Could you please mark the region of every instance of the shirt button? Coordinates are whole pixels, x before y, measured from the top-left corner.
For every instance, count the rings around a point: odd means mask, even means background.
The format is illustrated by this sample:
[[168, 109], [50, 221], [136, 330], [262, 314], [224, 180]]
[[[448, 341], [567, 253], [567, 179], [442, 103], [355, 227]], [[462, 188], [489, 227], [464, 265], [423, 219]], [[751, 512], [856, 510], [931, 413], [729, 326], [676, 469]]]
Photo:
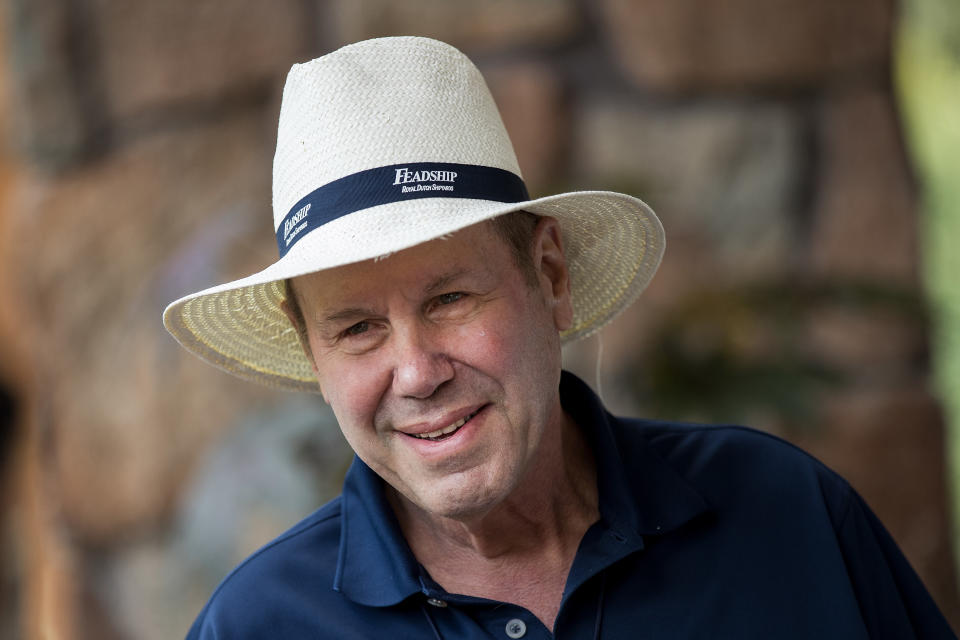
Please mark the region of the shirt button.
[[523, 637], [526, 632], [526, 624], [521, 619], [512, 619], [506, 623], [505, 631], [507, 636], [512, 639], [517, 639]]
[[427, 599], [427, 603], [436, 607], [444, 608], [448, 606], [446, 602], [442, 600], [435, 598], [431, 597]]

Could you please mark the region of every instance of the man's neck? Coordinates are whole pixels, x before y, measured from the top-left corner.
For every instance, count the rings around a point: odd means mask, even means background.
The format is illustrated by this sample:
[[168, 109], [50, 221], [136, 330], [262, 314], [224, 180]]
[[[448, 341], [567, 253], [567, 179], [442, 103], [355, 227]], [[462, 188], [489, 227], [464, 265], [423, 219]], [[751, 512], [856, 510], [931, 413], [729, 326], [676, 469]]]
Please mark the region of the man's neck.
[[487, 512], [460, 519], [438, 517], [421, 510], [392, 490], [387, 493], [404, 535], [417, 559], [448, 592], [500, 600], [525, 606], [551, 629], [558, 611], [567, 575], [584, 532], [599, 518], [596, 473], [592, 454], [579, 429], [567, 415], [561, 413], [563, 419], [553, 433], [545, 434], [541, 448], [528, 473], [509, 497]]

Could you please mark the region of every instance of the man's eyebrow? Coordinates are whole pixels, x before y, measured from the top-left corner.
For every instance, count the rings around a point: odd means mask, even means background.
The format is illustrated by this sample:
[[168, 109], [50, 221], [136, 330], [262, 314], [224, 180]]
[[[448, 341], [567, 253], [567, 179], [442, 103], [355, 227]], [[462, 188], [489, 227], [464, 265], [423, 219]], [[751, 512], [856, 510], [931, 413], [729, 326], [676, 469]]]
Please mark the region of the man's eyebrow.
[[466, 269], [461, 268], [439, 276], [428, 284], [424, 290], [427, 295], [436, 293], [445, 288], [454, 281], [462, 277], [467, 273]]
[[358, 307], [351, 307], [349, 308], [339, 309], [328, 314], [322, 315], [318, 313], [314, 320], [317, 327], [322, 331], [325, 329], [332, 329], [332, 325], [339, 325], [346, 321], [354, 320], [358, 318], [369, 317], [376, 314], [370, 309]]

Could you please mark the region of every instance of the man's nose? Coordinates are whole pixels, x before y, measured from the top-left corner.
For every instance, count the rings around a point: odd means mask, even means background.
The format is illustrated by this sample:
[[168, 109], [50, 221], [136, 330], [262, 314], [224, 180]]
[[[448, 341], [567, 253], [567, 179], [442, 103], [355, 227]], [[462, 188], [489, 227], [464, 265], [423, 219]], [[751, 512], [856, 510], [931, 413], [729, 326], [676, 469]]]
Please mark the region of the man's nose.
[[393, 385], [395, 393], [403, 397], [427, 398], [433, 395], [441, 385], [454, 377], [454, 368], [449, 358], [422, 329], [407, 329], [395, 332], [395, 351], [396, 355]]

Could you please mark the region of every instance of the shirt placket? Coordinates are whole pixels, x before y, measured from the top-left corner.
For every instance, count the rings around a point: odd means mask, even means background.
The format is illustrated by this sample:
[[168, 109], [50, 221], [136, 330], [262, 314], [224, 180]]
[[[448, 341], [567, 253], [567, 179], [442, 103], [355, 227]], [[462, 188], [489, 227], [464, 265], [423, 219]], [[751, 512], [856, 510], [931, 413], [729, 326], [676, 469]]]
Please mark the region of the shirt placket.
[[552, 640], [554, 636], [538, 618], [525, 608], [513, 604], [473, 597], [447, 593], [436, 587], [425, 586], [423, 593], [428, 614], [436, 627], [442, 640], [462, 639], [469, 640], [476, 638], [503, 640]]

